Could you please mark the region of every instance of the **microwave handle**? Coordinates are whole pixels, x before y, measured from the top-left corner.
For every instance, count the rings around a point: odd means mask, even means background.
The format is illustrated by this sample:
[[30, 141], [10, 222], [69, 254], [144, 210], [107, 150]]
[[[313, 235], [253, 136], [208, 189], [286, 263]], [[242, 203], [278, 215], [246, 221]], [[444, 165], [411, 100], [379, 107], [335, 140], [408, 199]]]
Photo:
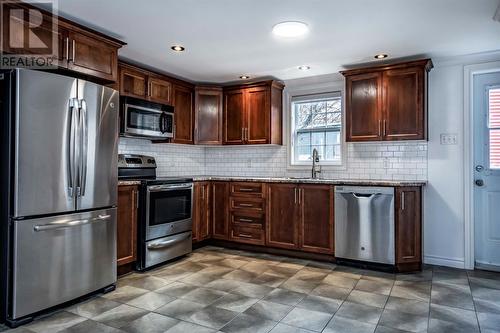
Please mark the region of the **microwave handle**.
[[162, 134], [166, 132], [166, 128], [165, 124], [166, 120], [166, 114], [163, 112], [162, 112], [159, 119], [160, 123], [159, 122], [159, 127], [160, 131]]

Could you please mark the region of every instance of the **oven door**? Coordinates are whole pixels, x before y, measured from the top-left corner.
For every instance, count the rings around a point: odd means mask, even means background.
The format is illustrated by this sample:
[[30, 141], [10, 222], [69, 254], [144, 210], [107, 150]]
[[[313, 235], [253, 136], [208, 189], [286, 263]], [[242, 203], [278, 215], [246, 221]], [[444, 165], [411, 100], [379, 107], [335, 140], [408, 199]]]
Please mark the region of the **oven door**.
[[150, 137], [157, 138], [173, 138], [173, 114], [168, 112], [129, 104], [124, 104], [125, 123], [123, 135], [130, 136]]
[[146, 241], [175, 234], [192, 230], [192, 213], [193, 183], [181, 183], [178, 184], [151, 185], [147, 187], [146, 204]]

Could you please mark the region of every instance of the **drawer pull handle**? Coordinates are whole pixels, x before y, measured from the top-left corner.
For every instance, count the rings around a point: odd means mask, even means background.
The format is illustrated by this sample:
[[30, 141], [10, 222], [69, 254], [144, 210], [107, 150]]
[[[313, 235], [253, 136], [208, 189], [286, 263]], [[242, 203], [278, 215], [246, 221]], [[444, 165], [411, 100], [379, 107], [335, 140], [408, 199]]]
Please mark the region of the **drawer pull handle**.
[[244, 207], [253, 207], [253, 204], [244, 203], [240, 203], [239, 206]]
[[239, 191], [244, 192], [252, 192], [255, 190], [252, 188], [240, 188]]
[[253, 220], [251, 219], [242, 218], [238, 218], [239, 221], [244, 222], [253, 222]]
[[238, 235], [239, 237], [248, 238], [252, 238], [252, 235], [248, 234], [244, 234], [240, 233]]

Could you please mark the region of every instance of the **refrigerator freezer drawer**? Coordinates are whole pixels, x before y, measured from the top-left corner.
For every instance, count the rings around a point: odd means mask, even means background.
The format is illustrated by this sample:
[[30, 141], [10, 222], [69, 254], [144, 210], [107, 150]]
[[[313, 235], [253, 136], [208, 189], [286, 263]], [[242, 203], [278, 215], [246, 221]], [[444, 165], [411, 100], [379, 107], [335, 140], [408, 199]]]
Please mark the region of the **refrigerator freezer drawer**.
[[116, 282], [116, 208], [36, 219], [14, 221], [14, 261], [12, 318], [16, 319], [62, 303], [79, 297], [110, 285]]

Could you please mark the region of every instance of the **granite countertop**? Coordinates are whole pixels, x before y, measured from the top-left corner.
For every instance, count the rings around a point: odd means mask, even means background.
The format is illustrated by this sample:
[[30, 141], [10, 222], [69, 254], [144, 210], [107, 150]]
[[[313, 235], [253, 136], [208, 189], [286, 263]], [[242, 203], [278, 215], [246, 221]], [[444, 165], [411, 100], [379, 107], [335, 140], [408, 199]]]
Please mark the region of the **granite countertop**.
[[[266, 177], [240, 176], [190, 176], [186, 178], [193, 178], [194, 181], [226, 181], [249, 182], [285, 183], [323, 184], [334, 185], [353, 185], [376, 186], [424, 186], [428, 183], [426, 181], [402, 180], [363, 180], [355, 179], [357, 180], [341, 179], [336, 180], [334, 179], [312, 179], [308, 178]], [[140, 185], [140, 181], [128, 180], [119, 180], [117, 185]]]

